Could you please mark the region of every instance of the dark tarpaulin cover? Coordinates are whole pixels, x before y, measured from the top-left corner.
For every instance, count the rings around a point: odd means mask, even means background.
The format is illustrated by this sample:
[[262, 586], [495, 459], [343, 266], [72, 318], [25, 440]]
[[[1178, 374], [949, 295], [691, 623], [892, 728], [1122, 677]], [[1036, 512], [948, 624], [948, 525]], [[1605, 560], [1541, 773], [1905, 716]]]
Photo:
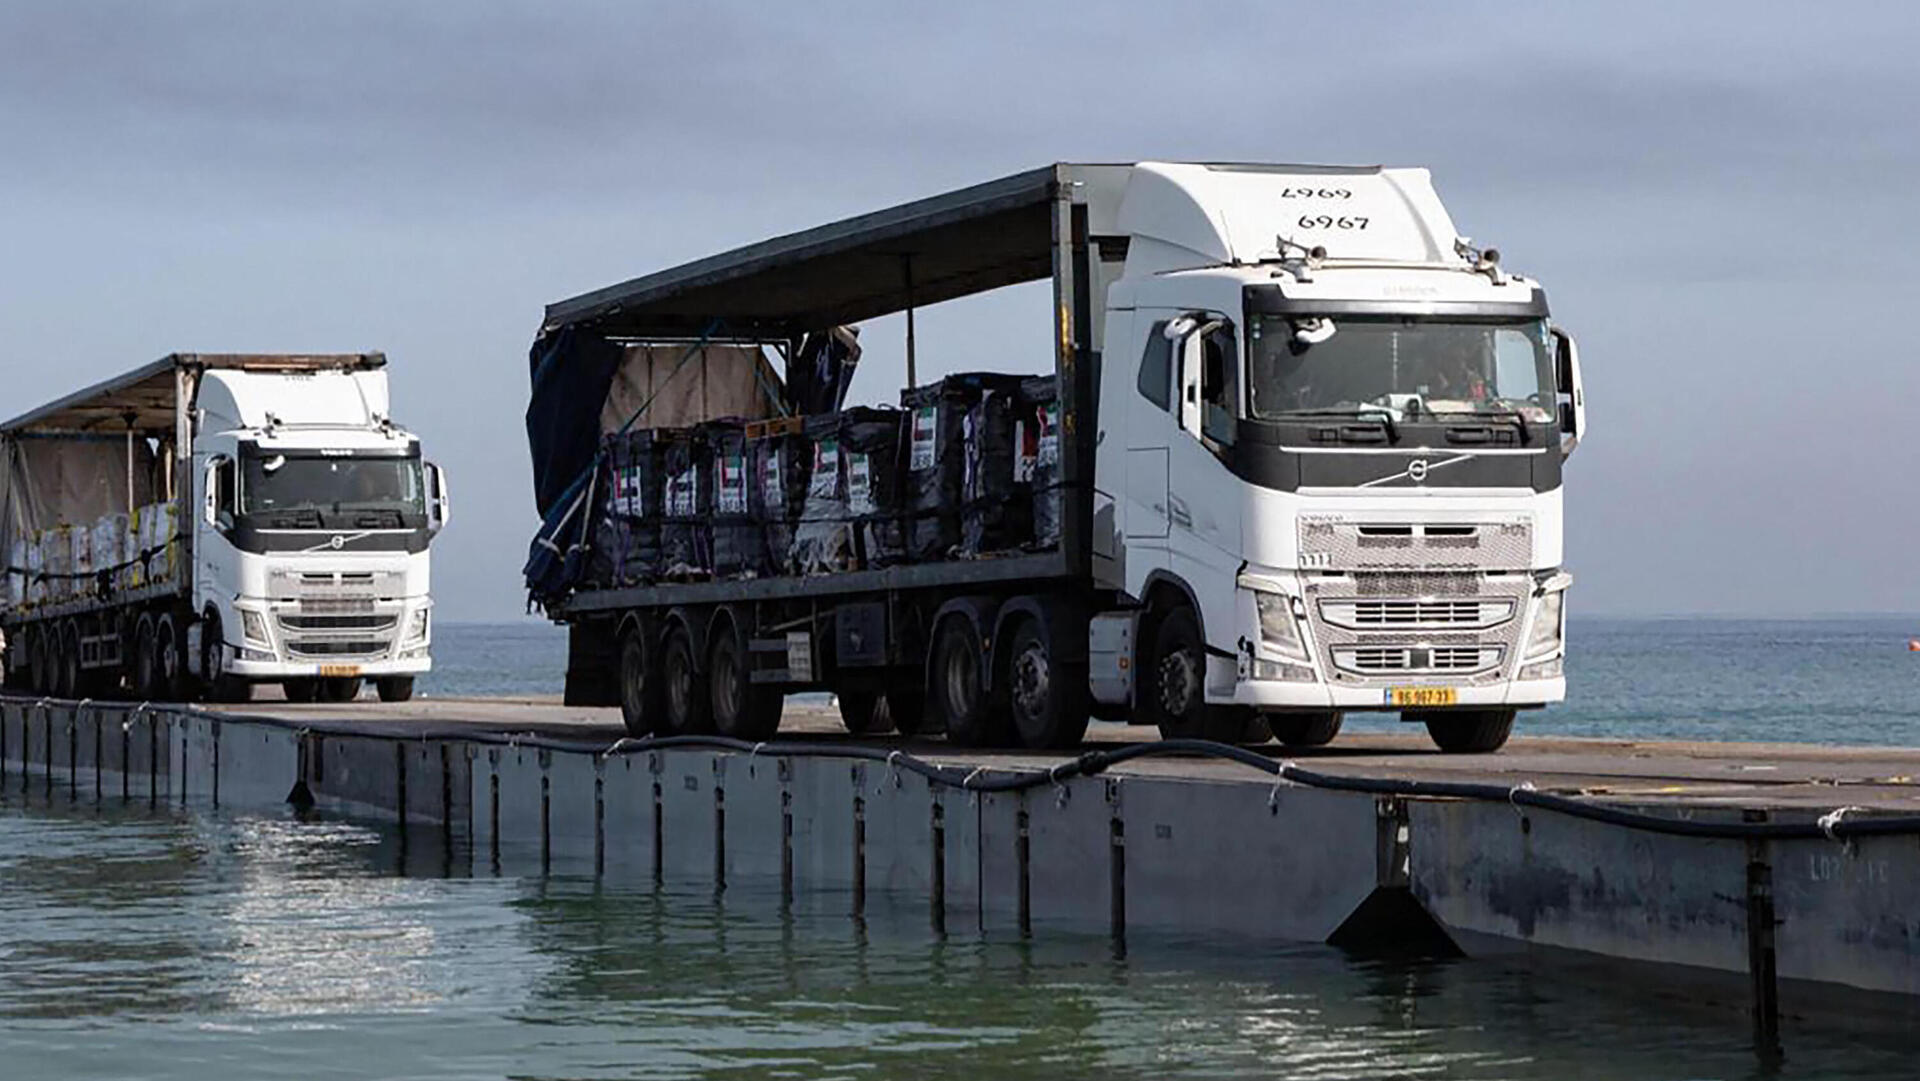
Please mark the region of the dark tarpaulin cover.
[[545, 522], [593, 463], [601, 438], [599, 416], [624, 348], [593, 332], [569, 327], [535, 340], [529, 354], [531, 389], [525, 419], [533, 472], [537, 510]]

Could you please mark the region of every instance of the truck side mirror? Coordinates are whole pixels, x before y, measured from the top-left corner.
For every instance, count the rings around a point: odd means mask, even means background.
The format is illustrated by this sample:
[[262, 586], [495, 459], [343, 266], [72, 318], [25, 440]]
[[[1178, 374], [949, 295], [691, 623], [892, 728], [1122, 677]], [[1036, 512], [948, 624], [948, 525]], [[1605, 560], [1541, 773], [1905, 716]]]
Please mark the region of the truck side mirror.
[[1551, 331], [1555, 345], [1556, 395], [1559, 430], [1562, 436], [1561, 446], [1563, 458], [1570, 455], [1584, 434], [1586, 426], [1584, 396], [1576, 343], [1569, 333], [1555, 326]]
[[207, 527], [224, 532], [232, 526], [233, 476], [232, 460], [224, 455], [213, 455], [206, 463], [203, 484], [203, 519]]
[[1201, 384], [1203, 361], [1203, 334], [1189, 333], [1175, 344], [1175, 353], [1178, 363], [1178, 415], [1181, 428], [1196, 439], [1200, 437], [1202, 430]]
[[450, 496], [447, 486], [445, 474], [441, 467], [433, 463], [425, 463], [427, 490], [427, 506], [428, 528], [431, 533], [436, 533], [444, 527], [450, 518]]

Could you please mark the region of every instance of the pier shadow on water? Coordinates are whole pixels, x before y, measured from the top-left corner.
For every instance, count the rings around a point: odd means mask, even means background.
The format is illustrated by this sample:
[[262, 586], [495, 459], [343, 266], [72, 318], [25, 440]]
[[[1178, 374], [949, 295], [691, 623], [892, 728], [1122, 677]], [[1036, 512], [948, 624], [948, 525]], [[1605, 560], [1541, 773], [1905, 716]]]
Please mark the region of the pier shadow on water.
[[1331, 947], [1135, 933], [1120, 948], [1105, 935], [1039, 923], [1030, 938], [953, 911], [937, 931], [924, 900], [870, 892], [858, 906], [846, 890], [804, 892], [787, 901], [778, 881], [656, 882], [650, 867], [564, 857], [504, 849], [498, 866], [430, 828], [403, 830], [311, 815], [234, 815], [21, 788], [17, 777], [0, 799], [0, 1063], [21, 1078], [321, 1078], [1026, 1077], [1859, 1078], [1911, 1078], [1911, 1043], [1808, 1026], [1789, 1029], [1784, 1064], [1758, 1061], [1741, 1016], [1603, 977], [1476, 961], [1359, 955]]

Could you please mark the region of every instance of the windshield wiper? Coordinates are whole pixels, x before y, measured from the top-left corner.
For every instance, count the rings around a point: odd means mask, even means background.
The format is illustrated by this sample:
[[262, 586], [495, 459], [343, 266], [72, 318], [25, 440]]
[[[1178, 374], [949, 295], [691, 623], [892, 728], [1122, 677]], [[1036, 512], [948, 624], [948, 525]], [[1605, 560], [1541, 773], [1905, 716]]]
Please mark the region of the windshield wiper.
[[1290, 410], [1275, 415], [1277, 419], [1288, 419], [1298, 417], [1346, 417], [1378, 422], [1384, 429], [1389, 440], [1393, 442], [1399, 442], [1398, 429], [1390, 411], [1381, 406], [1362, 406], [1346, 408], [1321, 408]]
[[1531, 442], [1531, 430], [1524, 414], [1511, 408], [1495, 408], [1487, 410], [1429, 410], [1430, 415], [1440, 418], [1468, 418], [1494, 420], [1511, 422], [1517, 429], [1519, 440], [1523, 445]]

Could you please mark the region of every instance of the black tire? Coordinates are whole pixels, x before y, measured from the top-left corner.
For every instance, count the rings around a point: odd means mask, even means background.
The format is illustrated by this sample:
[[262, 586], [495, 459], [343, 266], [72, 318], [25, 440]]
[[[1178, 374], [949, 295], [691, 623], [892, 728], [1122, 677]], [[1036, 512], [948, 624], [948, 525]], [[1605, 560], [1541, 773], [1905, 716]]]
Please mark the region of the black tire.
[[66, 699], [78, 698], [81, 681], [79, 630], [77, 624], [70, 621], [61, 628], [56, 666], [57, 689], [54, 696]]
[[849, 733], [860, 735], [870, 735], [884, 733], [892, 727], [891, 720], [885, 715], [882, 696], [874, 691], [857, 689], [843, 689], [836, 692], [837, 704], [842, 723]]
[[318, 699], [323, 702], [332, 703], [349, 703], [357, 699], [363, 687], [363, 677], [322, 677], [318, 682]]
[[38, 695], [52, 695], [54, 691], [54, 649], [51, 636], [44, 630], [36, 630], [27, 646], [31, 655], [27, 664], [31, 669], [29, 686]]
[[617, 674], [623, 723], [629, 735], [635, 738], [643, 738], [651, 734], [661, 710], [659, 690], [660, 678], [653, 666], [645, 632], [636, 625], [621, 637], [618, 652], [618, 667]]
[[950, 743], [970, 747], [1003, 745], [1008, 741], [1011, 726], [1004, 710], [993, 710], [983, 680], [985, 665], [979, 638], [970, 621], [958, 616], [945, 620], [936, 632], [930, 657], [927, 699], [932, 716], [941, 724]]
[[1423, 713], [1415, 716], [1426, 724], [1431, 739], [1442, 752], [1451, 754], [1488, 753], [1499, 750], [1508, 740], [1517, 712], [1513, 709], [1485, 709]]
[[216, 703], [236, 703], [248, 701], [251, 696], [251, 685], [227, 673], [222, 623], [217, 613], [209, 612], [204, 620], [201, 643], [201, 674], [207, 700]]
[[1307, 713], [1273, 713], [1265, 716], [1266, 723], [1274, 738], [1287, 746], [1320, 746], [1331, 742], [1342, 728], [1343, 716], [1342, 711], [1318, 711]]
[[1013, 728], [1022, 746], [1032, 749], [1061, 749], [1077, 746], [1084, 736], [1089, 720], [1085, 672], [1054, 661], [1051, 645], [1036, 620], [1023, 619], [1013, 633], [1004, 681]]
[[767, 687], [753, 684], [745, 647], [739, 635], [730, 627], [715, 637], [710, 649], [706, 671], [711, 700], [710, 711], [714, 728], [721, 735], [731, 738], [756, 741], [769, 739], [778, 731], [784, 695]]
[[374, 680], [378, 699], [383, 702], [396, 703], [409, 701], [413, 697], [415, 686], [415, 676], [385, 676]]
[[313, 703], [319, 696], [319, 681], [312, 677], [285, 679], [282, 686], [286, 700], [291, 703]]
[[1158, 623], [1148, 661], [1140, 670], [1138, 691], [1141, 713], [1146, 723], [1156, 726], [1164, 739], [1200, 739], [1236, 744], [1246, 737], [1250, 710], [1235, 707], [1209, 706], [1204, 701], [1205, 669], [1205, 649], [1198, 625], [1190, 609], [1181, 606], [1167, 613]]
[[924, 688], [895, 688], [887, 691], [881, 699], [876, 723], [889, 726], [900, 735], [911, 738], [925, 733], [929, 734], [938, 730], [931, 723], [927, 709]]
[[711, 695], [701, 681], [690, 635], [684, 625], [676, 624], [666, 634], [660, 666], [663, 704], [660, 729], [664, 735], [707, 734], [712, 733]]
[[178, 701], [183, 697], [184, 677], [184, 651], [178, 628], [170, 615], [163, 615], [155, 623], [155, 681], [150, 698], [162, 701]]
[[55, 684], [54, 667], [54, 635], [45, 629], [39, 629], [34, 632], [30, 645], [31, 655], [31, 689], [39, 694], [51, 695]]
[[136, 697], [145, 700], [152, 700], [161, 697], [156, 691], [159, 685], [157, 631], [155, 623], [150, 616], [142, 616], [136, 624], [133, 637], [132, 660], [130, 675], [131, 690]]

